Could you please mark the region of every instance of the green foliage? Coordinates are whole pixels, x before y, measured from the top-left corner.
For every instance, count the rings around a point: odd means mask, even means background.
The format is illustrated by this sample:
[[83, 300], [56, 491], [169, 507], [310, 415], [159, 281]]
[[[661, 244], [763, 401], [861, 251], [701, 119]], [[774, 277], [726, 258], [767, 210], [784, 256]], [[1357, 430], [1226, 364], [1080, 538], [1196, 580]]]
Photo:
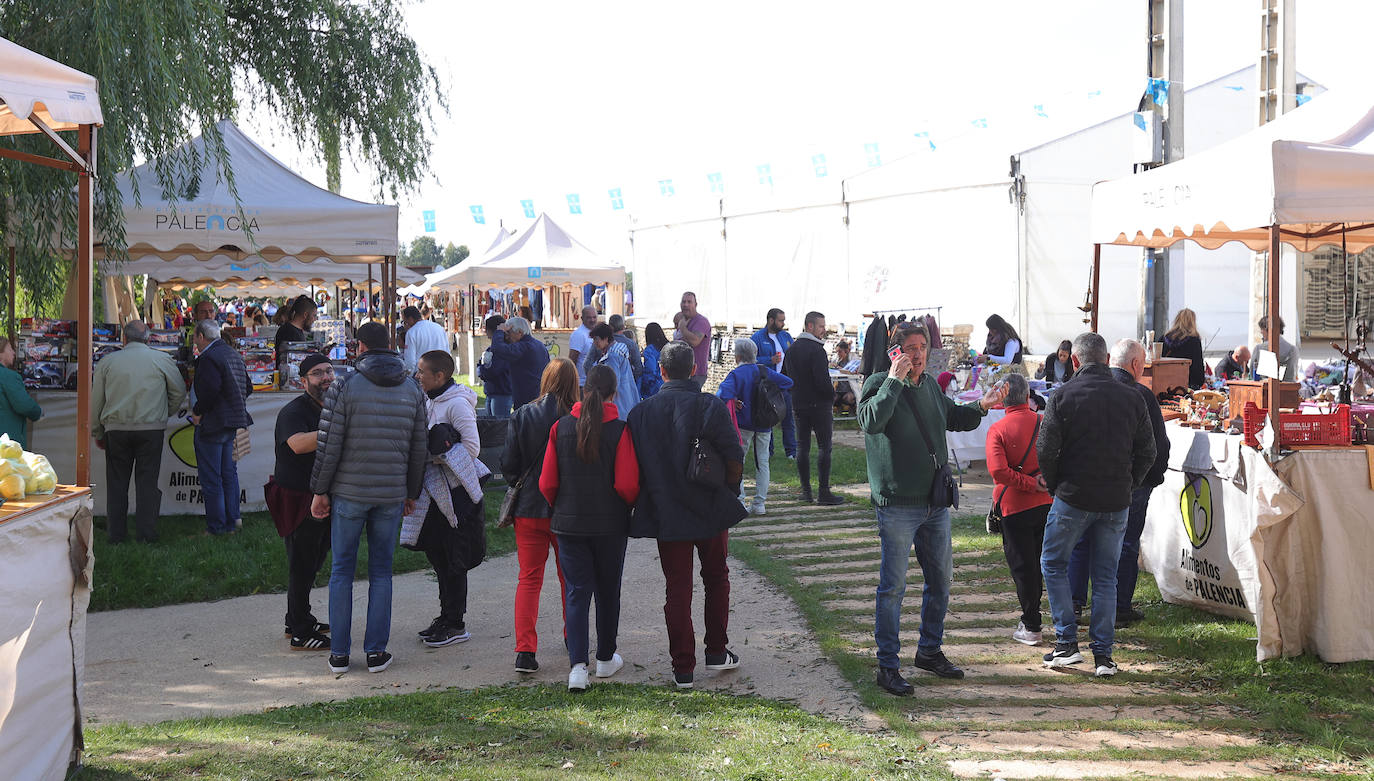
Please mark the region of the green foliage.
[[470, 251], [466, 245], [455, 246], [452, 242], [449, 242], [444, 250], [440, 267], [447, 268], [455, 266], [470, 256]]
[[433, 237], [428, 235], [421, 235], [412, 240], [406, 249], [404, 256], [400, 261], [403, 265], [414, 266], [439, 267], [444, 255]]
[[[235, 192], [232, 170], [214, 122], [235, 116], [242, 102], [270, 109], [286, 127], [295, 128], [301, 147], [323, 159], [335, 184], [341, 155], [358, 158], [375, 170], [377, 192], [393, 198], [418, 184], [428, 169], [430, 142], [424, 130], [433, 123], [432, 106], [447, 107], [436, 75], [403, 28], [403, 0], [222, 0], [190, 3], [177, 0], [97, 0], [77, 8], [58, 0], [9, 0], [0, 4], [0, 30], [13, 42], [98, 78], [105, 125], [99, 132], [95, 214], [96, 234], [111, 258], [124, 258], [123, 203], [114, 182], [117, 174], [144, 160], [156, 160], [161, 187], [172, 197], [197, 191], [204, 158], [184, 144], [199, 132], [208, 140], [205, 153], [222, 163], [230, 192]], [[70, 264], [59, 251], [61, 242], [76, 242], [75, 177], [67, 172], [7, 161], [0, 165], [0, 230], [12, 225], [20, 279], [37, 314], [53, 314], [60, 304]], [[53, 157], [57, 149], [42, 135], [0, 139], [4, 146]]]

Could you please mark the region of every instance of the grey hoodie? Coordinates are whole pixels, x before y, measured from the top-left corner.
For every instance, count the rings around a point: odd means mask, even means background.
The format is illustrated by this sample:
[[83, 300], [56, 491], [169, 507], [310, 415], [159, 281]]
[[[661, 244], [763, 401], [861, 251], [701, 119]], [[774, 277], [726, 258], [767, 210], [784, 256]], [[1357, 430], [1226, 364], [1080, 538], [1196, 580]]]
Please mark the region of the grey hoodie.
[[367, 504], [399, 503], [419, 496], [427, 454], [427, 420], [425, 395], [417, 382], [409, 376], [397, 352], [389, 350], [368, 350], [356, 363], [356, 372], [331, 386], [324, 400], [318, 449], [311, 484], [313, 492]]

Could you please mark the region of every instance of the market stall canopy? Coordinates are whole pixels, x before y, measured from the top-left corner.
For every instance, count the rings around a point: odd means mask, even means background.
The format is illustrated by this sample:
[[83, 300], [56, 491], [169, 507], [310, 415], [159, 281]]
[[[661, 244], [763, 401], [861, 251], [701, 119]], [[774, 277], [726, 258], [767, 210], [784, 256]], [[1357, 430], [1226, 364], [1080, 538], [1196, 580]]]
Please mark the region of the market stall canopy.
[[[101, 262], [101, 270], [106, 276], [119, 275], [130, 276], [145, 275], [158, 282], [160, 287], [175, 288], [220, 287], [225, 284], [254, 285], [260, 289], [266, 289], [266, 283], [275, 283], [285, 290], [297, 292], [311, 285], [319, 287], [352, 283], [356, 288], [365, 286], [369, 278], [369, 266], [364, 263], [338, 263], [323, 259], [306, 260], [292, 256], [284, 256], [270, 263], [257, 256], [244, 259], [217, 254], [204, 259], [192, 255], [164, 256], [150, 254], [121, 264], [107, 260]], [[398, 282], [419, 282], [421, 275], [402, 267], [397, 267]], [[373, 264], [370, 277], [380, 285], [382, 269], [380, 265]], [[255, 295], [274, 295], [268, 292]]]
[[435, 285], [458, 275], [466, 266], [475, 262], [480, 262], [493, 254], [509, 240], [514, 234], [506, 231], [503, 227], [498, 227], [498, 233], [490, 245], [480, 259], [469, 258], [451, 267], [445, 268], [425, 275], [424, 281], [398, 290], [398, 294], [404, 296], [416, 296], [423, 297]]
[[24, 48], [0, 37], [0, 123], [0, 136], [41, 132], [29, 119], [33, 116], [53, 130], [73, 130], [82, 124], [104, 124], [98, 94], [98, 81], [91, 76]]
[[586, 284], [604, 285], [623, 284], [625, 277], [624, 267], [595, 253], [573, 238], [543, 212], [531, 226], [517, 237], [497, 248], [477, 263], [460, 263], [461, 272], [434, 286], [444, 288], [461, 288], [470, 285], [481, 287], [574, 287]]
[[[187, 255], [205, 259], [218, 253], [242, 259], [254, 256], [271, 265], [289, 256], [302, 260], [352, 263], [377, 261], [397, 253], [398, 207], [356, 201], [315, 186], [269, 154], [227, 119], [214, 126], [222, 137], [237, 189], [238, 200], [231, 194], [226, 177], [214, 155], [208, 153], [203, 135], [189, 141], [190, 151], [202, 161], [198, 189], [172, 194], [163, 191], [154, 160], [119, 175], [119, 186], [124, 202], [126, 240], [132, 259], [157, 252], [174, 258]], [[245, 233], [245, 226], [251, 232], [253, 247]], [[135, 187], [142, 201], [134, 201]]]
[[1342, 225], [1348, 250], [1355, 253], [1374, 245], [1374, 92], [1339, 93], [1332, 91], [1316, 97], [1307, 104], [1232, 141], [1151, 171], [1095, 184], [1092, 197], [1091, 234], [1093, 243], [1163, 247], [1186, 238], [1209, 250], [1236, 240], [1257, 251], [1269, 249], [1269, 225], [1281, 225], [1281, 240], [1303, 252], [1342, 241]]

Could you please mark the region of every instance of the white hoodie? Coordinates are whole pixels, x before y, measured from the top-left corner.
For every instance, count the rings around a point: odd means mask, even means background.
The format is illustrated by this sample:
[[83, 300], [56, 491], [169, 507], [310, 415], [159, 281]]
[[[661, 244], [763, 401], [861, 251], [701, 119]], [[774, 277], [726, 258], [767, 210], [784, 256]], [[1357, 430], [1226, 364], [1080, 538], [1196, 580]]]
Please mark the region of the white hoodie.
[[478, 457], [480, 452], [480, 442], [476, 420], [477, 394], [465, 385], [455, 383], [436, 398], [431, 399], [427, 397], [428, 426], [432, 428], [439, 423], [449, 423], [460, 433], [463, 446], [474, 459]]

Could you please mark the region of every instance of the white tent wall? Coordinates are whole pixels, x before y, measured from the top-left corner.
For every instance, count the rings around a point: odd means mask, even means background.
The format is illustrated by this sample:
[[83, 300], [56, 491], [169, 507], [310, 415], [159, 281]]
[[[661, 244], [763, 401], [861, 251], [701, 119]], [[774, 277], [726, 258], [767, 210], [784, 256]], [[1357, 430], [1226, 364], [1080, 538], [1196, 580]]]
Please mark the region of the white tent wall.
[[727, 218], [725, 222], [725, 257], [727, 264], [729, 305], [727, 312], [713, 311], [712, 319], [724, 322], [727, 314], [731, 322], [763, 325], [769, 308], [780, 308], [787, 312], [790, 330], [799, 333], [805, 313], [814, 310], [826, 314], [831, 324], [858, 324], [858, 318], [845, 319], [844, 312], [852, 312], [845, 259], [844, 208], [838, 205]]
[[[940, 320], [943, 327], [958, 323], [981, 325], [994, 311], [1014, 322], [1017, 285], [1015, 212], [1008, 200], [1005, 182], [981, 186], [864, 201], [849, 204], [849, 262], [855, 291], [853, 309], [833, 319], [859, 323], [858, 315], [876, 309], [941, 306]], [[845, 284], [843, 277], [835, 278], [835, 285]]]
[[656, 321], [671, 331], [672, 316], [679, 311], [681, 294], [686, 291], [696, 292], [703, 312], [712, 320], [725, 318], [725, 241], [721, 235], [722, 221], [717, 218], [639, 229], [633, 235], [635, 302], [636, 322], [641, 325]]

